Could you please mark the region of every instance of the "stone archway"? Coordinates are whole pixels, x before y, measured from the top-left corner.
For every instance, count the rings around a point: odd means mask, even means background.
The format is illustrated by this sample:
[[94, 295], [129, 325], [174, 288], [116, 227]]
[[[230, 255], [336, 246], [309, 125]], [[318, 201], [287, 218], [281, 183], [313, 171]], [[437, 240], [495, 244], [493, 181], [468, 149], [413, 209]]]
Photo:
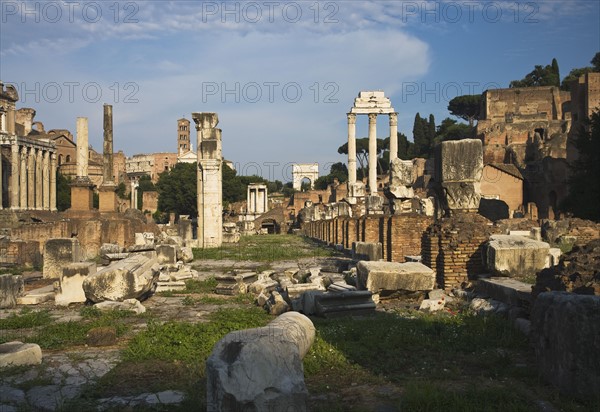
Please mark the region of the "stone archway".
[[312, 163], [308, 164], [294, 164], [292, 170], [293, 184], [293, 188], [298, 191], [301, 191], [302, 183], [303, 179], [308, 179], [310, 182], [310, 188], [313, 189], [315, 181], [318, 179], [319, 175], [318, 164], [316, 163]]

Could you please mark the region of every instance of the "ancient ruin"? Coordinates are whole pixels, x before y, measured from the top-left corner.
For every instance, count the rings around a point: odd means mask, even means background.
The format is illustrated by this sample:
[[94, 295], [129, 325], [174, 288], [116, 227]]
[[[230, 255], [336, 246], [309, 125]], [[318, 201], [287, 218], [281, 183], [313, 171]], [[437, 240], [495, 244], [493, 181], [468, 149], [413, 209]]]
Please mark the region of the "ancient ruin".
[[197, 247], [206, 248], [220, 247], [222, 243], [222, 171], [221, 129], [216, 128], [218, 121], [217, 113], [192, 113], [192, 118], [196, 124], [197, 136], [198, 163], [197, 184], [198, 208], [198, 240]]

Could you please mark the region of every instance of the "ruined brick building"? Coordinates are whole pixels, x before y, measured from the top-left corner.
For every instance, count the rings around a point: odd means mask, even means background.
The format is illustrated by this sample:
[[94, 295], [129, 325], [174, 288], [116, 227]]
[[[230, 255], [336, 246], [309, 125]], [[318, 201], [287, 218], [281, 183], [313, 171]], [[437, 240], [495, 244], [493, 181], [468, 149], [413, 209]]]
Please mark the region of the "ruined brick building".
[[[523, 177], [523, 205], [532, 202], [536, 204], [541, 218], [551, 217], [567, 194], [568, 165], [576, 156], [572, 143], [582, 124], [582, 120], [589, 116], [593, 110], [600, 108], [600, 73], [588, 73], [574, 82], [570, 92], [560, 90], [556, 87], [537, 87], [488, 90], [483, 95], [481, 118], [478, 122], [476, 133], [484, 144], [484, 164], [505, 164], [514, 165]], [[515, 185], [520, 179], [516, 175]]]

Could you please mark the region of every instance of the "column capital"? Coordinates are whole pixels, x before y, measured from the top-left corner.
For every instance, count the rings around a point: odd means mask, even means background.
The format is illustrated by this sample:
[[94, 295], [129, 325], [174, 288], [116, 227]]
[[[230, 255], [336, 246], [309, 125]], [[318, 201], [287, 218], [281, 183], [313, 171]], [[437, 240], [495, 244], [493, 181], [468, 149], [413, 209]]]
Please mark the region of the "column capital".
[[390, 126], [394, 126], [397, 125], [397, 117], [398, 113], [396, 112], [389, 114], [389, 118]]
[[355, 124], [356, 122], [356, 114], [352, 113], [347, 113], [348, 124]]
[[369, 123], [375, 123], [377, 118], [377, 113], [368, 113]]

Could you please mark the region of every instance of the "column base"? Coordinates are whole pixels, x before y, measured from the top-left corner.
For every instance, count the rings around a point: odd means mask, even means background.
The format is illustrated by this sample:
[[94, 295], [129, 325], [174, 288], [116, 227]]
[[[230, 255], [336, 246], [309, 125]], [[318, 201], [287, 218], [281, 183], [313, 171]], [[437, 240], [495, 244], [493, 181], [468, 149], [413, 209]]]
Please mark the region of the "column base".
[[93, 189], [94, 185], [88, 177], [77, 177], [71, 184], [71, 210], [82, 211], [88, 211], [93, 209]]
[[99, 189], [99, 212], [116, 212], [117, 208], [118, 202], [117, 203], [116, 185], [112, 184], [103, 184]]

